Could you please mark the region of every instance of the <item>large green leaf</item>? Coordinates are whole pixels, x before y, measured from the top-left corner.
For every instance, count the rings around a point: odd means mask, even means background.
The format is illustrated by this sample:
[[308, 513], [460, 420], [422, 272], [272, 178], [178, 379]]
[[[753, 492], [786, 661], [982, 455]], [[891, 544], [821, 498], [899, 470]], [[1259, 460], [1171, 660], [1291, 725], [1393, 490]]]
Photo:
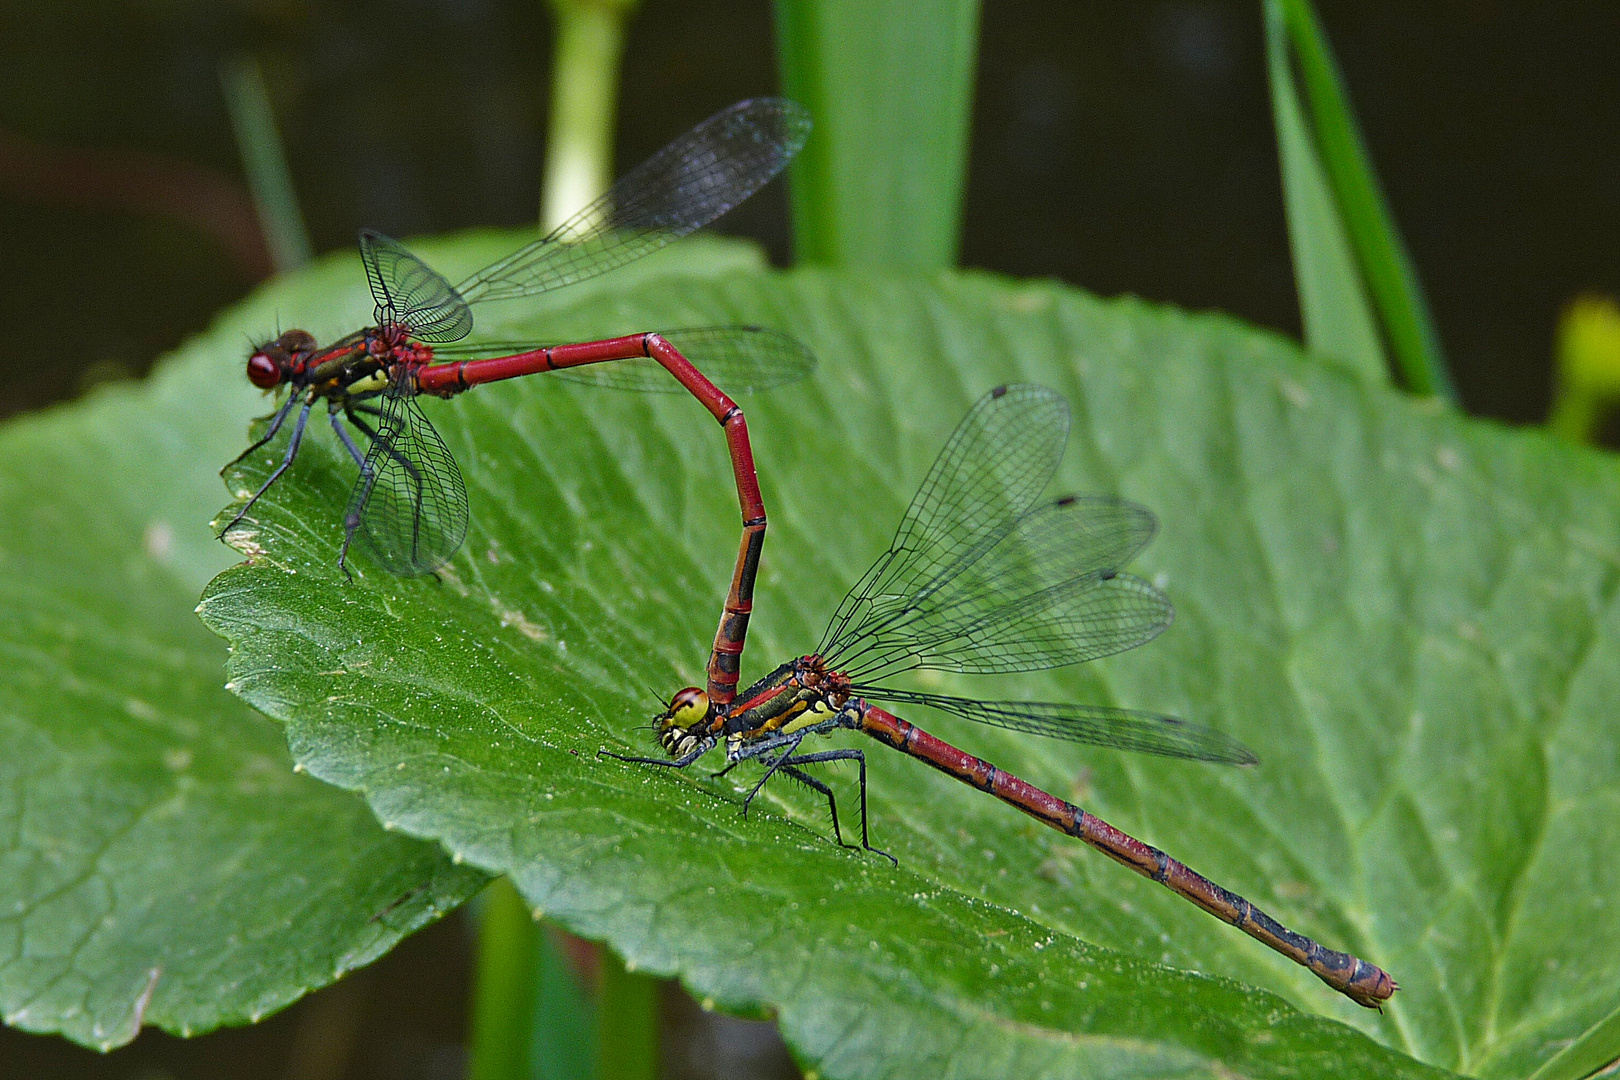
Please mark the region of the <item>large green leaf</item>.
[[[0, 1012], [6, 1023], [106, 1049], [132, 1039], [143, 1022], [183, 1034], [255, 1019], [385, 952], [405, 935], [459, 903], [485, 880], [426, 843], [384, 833], [359, 800], [294, 772], [280, 731], [223, 689], [226, 649], [195, 620], [195, 595], [207, 578], [230, 561], [202, 527], [220, 484], [210, 467], [239, 436], [250, 395], [216, 385], [235, 373], [234, 363], [195, 387], [164, 374], [152, 386], [106, 391], [84, 405], [14, 422], [0, 430], [0, 812]], [[195, 376], [220, 359], [216, 338], [182, 362]]]
[[[400, 938], [458, 904], [485, 881], [483, 873], [456, 867], [439, 847], [383, 831], [360, 800], [293, 771], [282, 732], [224, 689], [227, 649], [194, 615], [198, 591], [235, 557], [206, 527], [223, 494], [217, 468], [243, 446], [247, 420], [265, 407], [243, 376], [244, 341], [261, 339], [294, 314], [317, 313], [322, 333], [370, 313], [353, 290], [333, 305], [333, 282], [363, 280], [352, 258], [271, 287], [161, 367], [149, 384], [108, 389], [83, 402], [0, 427], [0, 814], [0, 1014], [8, 1024], [105, 1049], [132, 1039], [142, 1022], [184, 1034], [256, 1019], [389, 950]], [[700, 246], [686, 254], [683, 274], [759, 264], [751, 248]], [[514, 239], [504, 234], [462, 244], [466, 257], [509, 249]]]
[[[649, 752], [652, 698], [699, 678], [736, 542], [737, 514], [719, 434], [689, 399], [626, 396], [532, 379], [426, 405], [467, 473], [475, 524], [443, 580], [397, 580], [367, 565], [351, 585], [334, 568], [351, 466], [319, 440], [260, 513], [250, 561], [209, 586], [203, 616], [233, 642], [233, 687], [287, 727], [296, 758], [315, 774], [364, 795], [383, 821], [514, 879], [534, 907], [728, 1008], [775, 1008], [789, 1041], [826, 1076], [1418, 1075], [1420, 1061], [1486, 1076], [1522, 1076], [1572, 1046], [1620, 1053], [1601, 1021], [1620, 1004], [1620, 913], [1612, 838], [1620, 829], [1620, 743], [1605, 704], [1619, 692], [1620, 475], [1610, 458], [1442, 412], [1304, 359], [1293, 345], [1231, 321], [974, 275], [921, 281], [804, 272], [598, 294], [547, 318], [548, 335], [755, 319], [800, 334], [825, 360], [813, 384], [747, 402], [771, 520], [747, 672], [813, 647], [841, 592], [882, 548], [938, 446], [977, 394], [1004, 379], [1039, 380], [1068, 395], [1077, 420], [1061, 487], [1126, 493], [1162, 514], [1162, 536], [1137, 564], [1179, 603], [1179, 623], [1153, 646], [1076, 670], [970, 684], [984, 694], [1104, 701], [1171, 711], [1229, 730], [1262, 753], [1258, 769], [1223, 769], [1072, 747], [925, 715], [915, 720], [1158, 844], [1302, 930], [1387, 967], [1404, 986], [1383, 1015], [1357, 1009], [1290, 964], [1148, 882], [968, 788], [871, 744], [873, 837], [901, 866], [835, 849], [813, 794], [773, 785], [746, 821], [738, 815], [740, 774], [721, 781], [595, 759], [598, 747]], [[847, 815], [854, 795], [847, 773], [834, 779]]]

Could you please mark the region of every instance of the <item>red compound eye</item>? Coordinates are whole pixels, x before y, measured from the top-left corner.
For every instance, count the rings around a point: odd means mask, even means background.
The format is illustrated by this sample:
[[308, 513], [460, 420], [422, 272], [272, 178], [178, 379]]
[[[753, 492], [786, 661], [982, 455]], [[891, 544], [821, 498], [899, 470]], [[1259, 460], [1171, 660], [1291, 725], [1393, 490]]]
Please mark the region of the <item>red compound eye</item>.
[[252, 384], [261, 389], [272, 389], [280, 383], [282, 378], [280, 367], [268, 356], [262, 352], [256, 352], [250, 356], [247, 365], [247, 375]]

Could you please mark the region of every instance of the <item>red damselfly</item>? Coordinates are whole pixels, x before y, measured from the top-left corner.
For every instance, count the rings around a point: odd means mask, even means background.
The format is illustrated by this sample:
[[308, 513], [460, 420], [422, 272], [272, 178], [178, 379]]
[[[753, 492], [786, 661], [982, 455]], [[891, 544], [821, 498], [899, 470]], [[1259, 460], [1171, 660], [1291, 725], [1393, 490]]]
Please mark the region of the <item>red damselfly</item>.
[[1091, 845], [1291, 959], [1358, 1003], [1375, 1009], [1398, 988], [1382, 969], [1293, 932], [1242, 898], [1080, 808], [972, 756], [871, 703], [872, 699], [931, 708], [987, 724], [1083, 743], [1216, 763], [1253, 764], [1258, 760], [1242, 744], [1221, 732], [1163, 715], [1111, 707], [1051, 702], [989, 702], [888, 686], [884, 680], [904, 671], [930, 669], [975, 674], [1046, 670], [1141, 646], [1171, 622], [1172, 604], [1153, 585], [1120, 570], [1157, 532], [1150, 510], [1108, 495], [1040, 499], [1061, 459], [1068, 433], [1068, 406], [1058, 394], [1038, 386], [997, 388], [976, 404], [942, 450], [905, 515], [891, 546], [844, 598], [815, 652], [784, 664], [725, 704], [692, 687], [678, 692], [655, 722], [669, 759], [613, 756], [625, 761], [685, 768], [724, 742], [727, 770], [752, 759], [765, 769], [744, 800], [744, 809], [771, 776], [782, 773], [827, 797], [836, 841], [843, 846], [833, 790], [802, 767], [850, 759], [859, 765], [861, 848], [881, 854], [868, 843], [865, 756], [858, 748], [799, 752], [806, 737], [856, 730], [995, 796], [1039, 821]]
[[[686, 351], [723, 384], [737, 391], [766, 388], [805, 377], [815, 364], [809, 352], [792, 338], [757, 327], [723, 327], [628, 336], [550, 347], [464, 341], [472, 331], [474, 303], [530, 296], [586, 279], [641, 257], [711, 222], [776, 176], [802, 147], [811, 125], [803, 107], [779, 98], [739, 102], [709, 118], [618, 180], [603, 196], [558, 228], [454, 285], [395, 241], [371, 229], [360, 232], [359, 249], [375, 304], [375, 325], [351, 333], [322, 349], [305, 330], [289, 330], [251, 353], [247, 377], [259, 388], [292, 390], [265, 430], [226, 470], [269, 443], [296, 409], [288, 445], [278, 465], [221, 530], [221, 539], [233, 530], [297, 456], [313, 406], [324, 398], [333, 429], [360, 471], [346, 510], [340, 569], [357, 532], [384, 568], [401, 575], [432, 573], [459, 549], [468, 528], [469, 504], [459, 467], [415, 399], [424, 393], [448, 398], [478, 384], [553, 370], [603, 385], [649, 390], [685, 388], [724, 426], [745, 530], [710, 663], [709, 690], [717, 700], [729, 701], [735, 689], [766, 521], [744, 417], [736, 403], [689, 360]], [[342, 420], [370, 440], [363, 453]], [[612, 360], [612, 371], [589, 368]]]

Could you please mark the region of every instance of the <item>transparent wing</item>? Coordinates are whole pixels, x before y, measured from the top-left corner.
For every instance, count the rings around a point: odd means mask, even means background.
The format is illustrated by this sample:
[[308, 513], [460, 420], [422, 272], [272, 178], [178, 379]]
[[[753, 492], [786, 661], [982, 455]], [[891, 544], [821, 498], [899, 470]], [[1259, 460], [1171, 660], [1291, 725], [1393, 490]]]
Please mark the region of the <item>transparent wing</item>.
[[[716, 385], [733, 395], [762, 391], [799, 381], [812, 374], [818, 361], [808, 347], [789, 335], [758, 326], [719, 326], [659, 332]], [[656, 361], [646, 356], [553, 371], [548, 376], [587, 385], [652, 393], [685, 393], [684, 388]], [[533, 351], [546, 346], [537, 343], [508, 340], [480, 339], [434, 348], [435, 360], [479, 359]]]
[[468, 501], [462, 477], [450, 452], [417, 403], [417, 397], [402, 379], [396, 379], [382, 397], [382, 415], [348, 506], [345, 526], [359, 531], [377, 561], [392, 573], [409, 576], [431, 573], [452, 557], [466, 536], [469, 519]]
[[940, 452], [903, 518], [891, 547], [847, 594], [825, 634], [819, 652], [830, 659], [850, 654], [856, 643], [903, 618], [906, 612], [928, 603], [935, 592], [976, 562], [1011, 532], [1040, 495], [1058, 466], [1067, 440], [1069, 418], [1067, 405], [1057, 393], [1037, 385], [1014, 385], [993, 389], [974, 405]]
[[360, 252], [374, 299], [376, 325], [396, 324], [405, 327], [413, 337], [426, 342], [453, 342], [465, 337], [473, 327], [472, 314], [462, 296], [446, 280], [394, 240], [373, 229], [362, 229], [359, 234]]
[[[815, 370], [816, 358], [806, 346], [789, 335], [757, 326], [729, 326], [660, 331], [661, 335], [718, 387], [732, 395], [762, 391], [803, 380]], [[607, 388], [662, 393], [685, 393], [685, 389], [655, 359], [642, 357], [565, 369], [552, 373], [558, 378]]]
[[1040, 702], [985, 702], [921, 692], [854, 686], [854, 693], [889, 702], [923, 705], [972, 720], [1020, 732], [1031, 733], [1079, 743], [1178, 758], [1241, 765], [1257, 764], [1259, 758], [1239, 741], [1216, 730], [1165, 715], [1103, 706]]
[[845, 633], [822, 656], [855, 678], [873, 678], [914, 667], [982, 673], [1038, 670], [1091, 660], [1139, 646], [1160, 633], [1174, 617], [1171, 602], [1149, 583], [1118, 571], [1153, 537], [1157, 522], [1144, 507], [1110, 496], [1069, 496], [1027, 511], [997, 542], [975, 558], [958, 563], [922, 593], [871, 606], [857, 633]]
[[435, 344], [433, 351], [434, 362], [453, 360], [472, 360], [528, 352], [547, 347], [547, 343], [542, 343], [510, 339], [487, 338], [481, 336], [474, 339], [468, 339], [446, 344]]
[[776, 176], [802, 147], [811, 127], [807, 111], [785, 99], [764, 98], [742, 101], [710, 117], [619, 179], [607, 192], [547, 236], [511, 254], [463, 281], [456, 289], [468, 303], [528, 296], [592, 277], [645, 255], [715, 220]]
[[[1170, 601], [1145, 581], [1129, 575], [1102, 576], [1093, 573], [1018, 599], [971, 621], [948, 621], [933, 637], [913, 642], [906, 651], [904, 667], [941, 669], [970, 673], [990, 673], [1041, 670], [1092, 660], [1132, 649], [1159, 635], [1174, 618]], [[870, 663], [860, 665], [862, 670], [879, 670]], [[893, 662], [879, 666], [889, 670]]]

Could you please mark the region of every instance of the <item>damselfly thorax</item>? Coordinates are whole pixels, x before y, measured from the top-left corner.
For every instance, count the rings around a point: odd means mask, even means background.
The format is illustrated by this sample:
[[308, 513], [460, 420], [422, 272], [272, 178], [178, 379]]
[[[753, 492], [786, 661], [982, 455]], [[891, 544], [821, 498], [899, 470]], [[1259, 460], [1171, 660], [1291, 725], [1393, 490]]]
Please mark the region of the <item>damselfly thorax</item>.
[[728, 705], [714, 704], [702, 689], [687, 686], [672, 696], [669, 707], [653, 719], [660, 743], [672, 757], [681, 758], [703, 743], [709, 749], [724, 739], [730, 760], [757, 756], [756, 747], [783, 736], [826, 734], [850, 723], [840, 723], [840, 712], [849, 700], [849, 680], [843, 673], [831, 671], [819, 655], [810, 654], [785, 663], [744, 690]]
[[261, 389], [291, 388], [295, 396], [306, 393], [339, 407], [347, 399], [373, 397], [386, 389], [392, 376], [408, 375], [414, 384], [415, 373], [435, 361], [433, 347], [413, 340], [405, 329], [396, 325], [381, 325], [354, 332], [324, 348], [317, 347], [315, 336], [301, 329], [286, 331], [254, 350], [247, 362], [248, 380]]

